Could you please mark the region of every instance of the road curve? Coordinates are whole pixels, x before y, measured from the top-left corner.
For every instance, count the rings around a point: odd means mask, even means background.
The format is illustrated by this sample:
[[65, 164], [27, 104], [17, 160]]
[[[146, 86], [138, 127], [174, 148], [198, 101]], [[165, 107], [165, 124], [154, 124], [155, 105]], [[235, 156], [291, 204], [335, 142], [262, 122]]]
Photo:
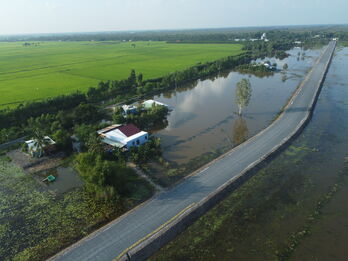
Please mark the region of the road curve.
[[193, 203], [198, 202], [213, 192], [223, 184], [236, 177], [246, 169], [262, 159], [290, 137], [308, 119], [310, 110], [312, 110], [328, 65], [335, 48], [336, 42], [330, 43], [307, 76], [280, 118], [263, 131], [239, 146], [195, 175], [191, 176], [175, 187], [156, 196], [131, 212], [114, 221], [93, 234], [54, 256], [51, 260], [78, 261], [98, 260], [105, 261], [113, 260], [124, 250], [159, 227], [178, 213]]

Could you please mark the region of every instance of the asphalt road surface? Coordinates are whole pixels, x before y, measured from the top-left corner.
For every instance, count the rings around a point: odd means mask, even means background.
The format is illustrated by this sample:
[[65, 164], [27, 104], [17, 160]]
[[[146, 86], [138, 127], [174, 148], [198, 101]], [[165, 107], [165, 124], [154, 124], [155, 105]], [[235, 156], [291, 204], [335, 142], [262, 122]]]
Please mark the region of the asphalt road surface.
[[196, 175], [192, 176], [173, 188], [158, 195], [140, 207], [110, 224], [98, 232], [88, 238], [82, 240], [73, 246], [63, 251], [53, 258], [55, 260], [76, 261], [81, 260], [85, 261], [92, 260], [97, 260], [108, 261], [114, 259], [124, 250], [156, 229], [192, 203], [198, 202], [221, 186], [232, 178], [237, 176], [251, 164], [258, 160], [271, 151], [285, 139], [291, 135], [299, 124], [308, 116], [308, 112], [311, 108], [312, 101], [318, 89], [328, 62], [335, 48], [335, 42], [330, 42], [327, 48], [306, 78], [303, 85], [298, 94], [290, 103], [286, 109], [283, 116], [264, 131], [241, 145], [224, 157], [210, 165]]

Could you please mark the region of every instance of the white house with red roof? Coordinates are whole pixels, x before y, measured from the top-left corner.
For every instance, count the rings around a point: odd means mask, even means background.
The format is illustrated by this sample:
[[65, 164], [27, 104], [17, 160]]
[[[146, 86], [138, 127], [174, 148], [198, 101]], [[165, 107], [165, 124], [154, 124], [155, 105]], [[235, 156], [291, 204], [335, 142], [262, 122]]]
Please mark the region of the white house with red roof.
[[114, 147], [121, 148], [125, 148], [129, 149], [132, 147], [141, 145], [147, 142], [149, 138], [149, 136], [147, 132], [141, 130], [133, 124], [121, 125], [112, 125], [103, 129], [98, 131], [98, 133], [102, 138], [103, 142]]

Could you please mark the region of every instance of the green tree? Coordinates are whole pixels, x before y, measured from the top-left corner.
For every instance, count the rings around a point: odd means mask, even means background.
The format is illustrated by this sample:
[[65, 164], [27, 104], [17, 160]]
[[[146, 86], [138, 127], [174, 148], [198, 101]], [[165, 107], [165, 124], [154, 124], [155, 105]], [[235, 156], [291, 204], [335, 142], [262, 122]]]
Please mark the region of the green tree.
[[60, 129], [53, 133], [52, 137], [54, 141], [55, 141], [59, 149], [66, 150], [71, 150], [71, 140], [69, 132], [64, 129]]
[[104, 160], [102, 155], [92, 152], [88, 152], [84, 153], [81, 153], [76, 157], [75, 162], [75, 166], [80, 175], [83, 180], [86, 191], [94, 196], [98, 199], [101, 199], [107, 201], [114, 201], [120, 198], [120, 196], [125, 195], [129, 192], [129, 187], [131, 183], [133, 174], [134, 174], [132, 170], [126, 167], [123, 163], [112, 161]]
[[122, 124], [126, 122], [126, 120], [122, 113], [123, 113], [123, 109], [121, 108], [117, 108], [115, 111], [115, 112], [112, 117], [114, 123], [118, 124]]
[[90, 123], [94, 123], [100, 120], [104, 115], [99, 111], [97, 107], [91, 104], [87, 104], [83, 103], [81, 104], [79, 104], [74, 110], [72, 114], [73, 120], [74, 123], [77, 124]]
[[131, 160], [135, 163], [140, 165], [148, 162], [152, 159], [158, 158], [162, 155], [162, 151], [159, 138], [151, 137], [148, 142], [138, 147], [132, 147], [130, 150], [130, 154]]
[[87, 143], [90, 137], [91, 133], [95, 133], [96, 132], [94, 127], [90, 125], [84, 124], [80, 124], [82, 125], [75, 125], [74, 128], [74, 134], [76, 135], [80, 142], [85, 143]]
[[136, 73], [134, 69], [132, 69], [129, 78], [128, 76], [128, 81], [131, 86], [136, 85], [137, 81]]
[[33, 139], [37, 148], [37, 150], [42, 156], [43, 150], [43, 148], [47, 143], [45, 139], [45, 127], [43, 123], [40, 118], [35, 118], [37, 119], [31, 118], [28, 121], [29, 128]]
[[89, 153], [96, 154], [103, 154], [104, 151], [103, 146], [101, 139], [101, 137], [96, 133], [90, 133], [90, 134], [87, 141], [86, 142], [85, 146], [87, 147]]
[[239, 108], [238, 113], [240, 116], [242, 113], [242, 109], [248, 105], [250, 101], [252, 91], [250, 81], [247, 79], [242, 79], [241, 81], [237, 83], [236, 92], [236, 102]]
[[147, 92], [149, 92], [153, 90], [154, 88], [154, 84], [150, 82], [147, 82], [144, 87], [144, 91]]
[[137, 79], [138, 77], [138, 85], [141, 86], [143, 81], [143, 74], [141, 73], [139, 73]]

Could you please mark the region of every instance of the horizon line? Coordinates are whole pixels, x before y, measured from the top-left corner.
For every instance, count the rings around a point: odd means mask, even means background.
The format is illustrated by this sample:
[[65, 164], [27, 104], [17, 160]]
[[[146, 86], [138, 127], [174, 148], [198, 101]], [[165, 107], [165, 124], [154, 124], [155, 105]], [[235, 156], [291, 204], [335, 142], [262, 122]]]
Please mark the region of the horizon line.
[[22, 33], [4, 34], [0, 34], [0, 37], [28, 36], [54, 35], [82, 34], [91, 34], [114, 33], [128, 33], [151, 32], [159, 32], [174, 31], [172, 32], [179, 31], [188, 31], [211, 30], [221, 30], [236, 29], [240, 29], [245, 28], [243, 29], [251, 28], [249, 29], [264, 28], [266, 29], [269, 28], [296, 27], [305, 27], [328, 26], [348, 26], [348, 23], [343, 23], [341, 24], [309, 24], [275, 25], [261, 25], [243, 26], [221, 27], [208, 27], [186, 28], [175, 28], [169, 29], [171, 28], [163, 29], [140, 29], [134, 30], [130, 29], [124, 30], [111, 30], [89, 31], [82, 31], [60, 32], [52, 32]]

